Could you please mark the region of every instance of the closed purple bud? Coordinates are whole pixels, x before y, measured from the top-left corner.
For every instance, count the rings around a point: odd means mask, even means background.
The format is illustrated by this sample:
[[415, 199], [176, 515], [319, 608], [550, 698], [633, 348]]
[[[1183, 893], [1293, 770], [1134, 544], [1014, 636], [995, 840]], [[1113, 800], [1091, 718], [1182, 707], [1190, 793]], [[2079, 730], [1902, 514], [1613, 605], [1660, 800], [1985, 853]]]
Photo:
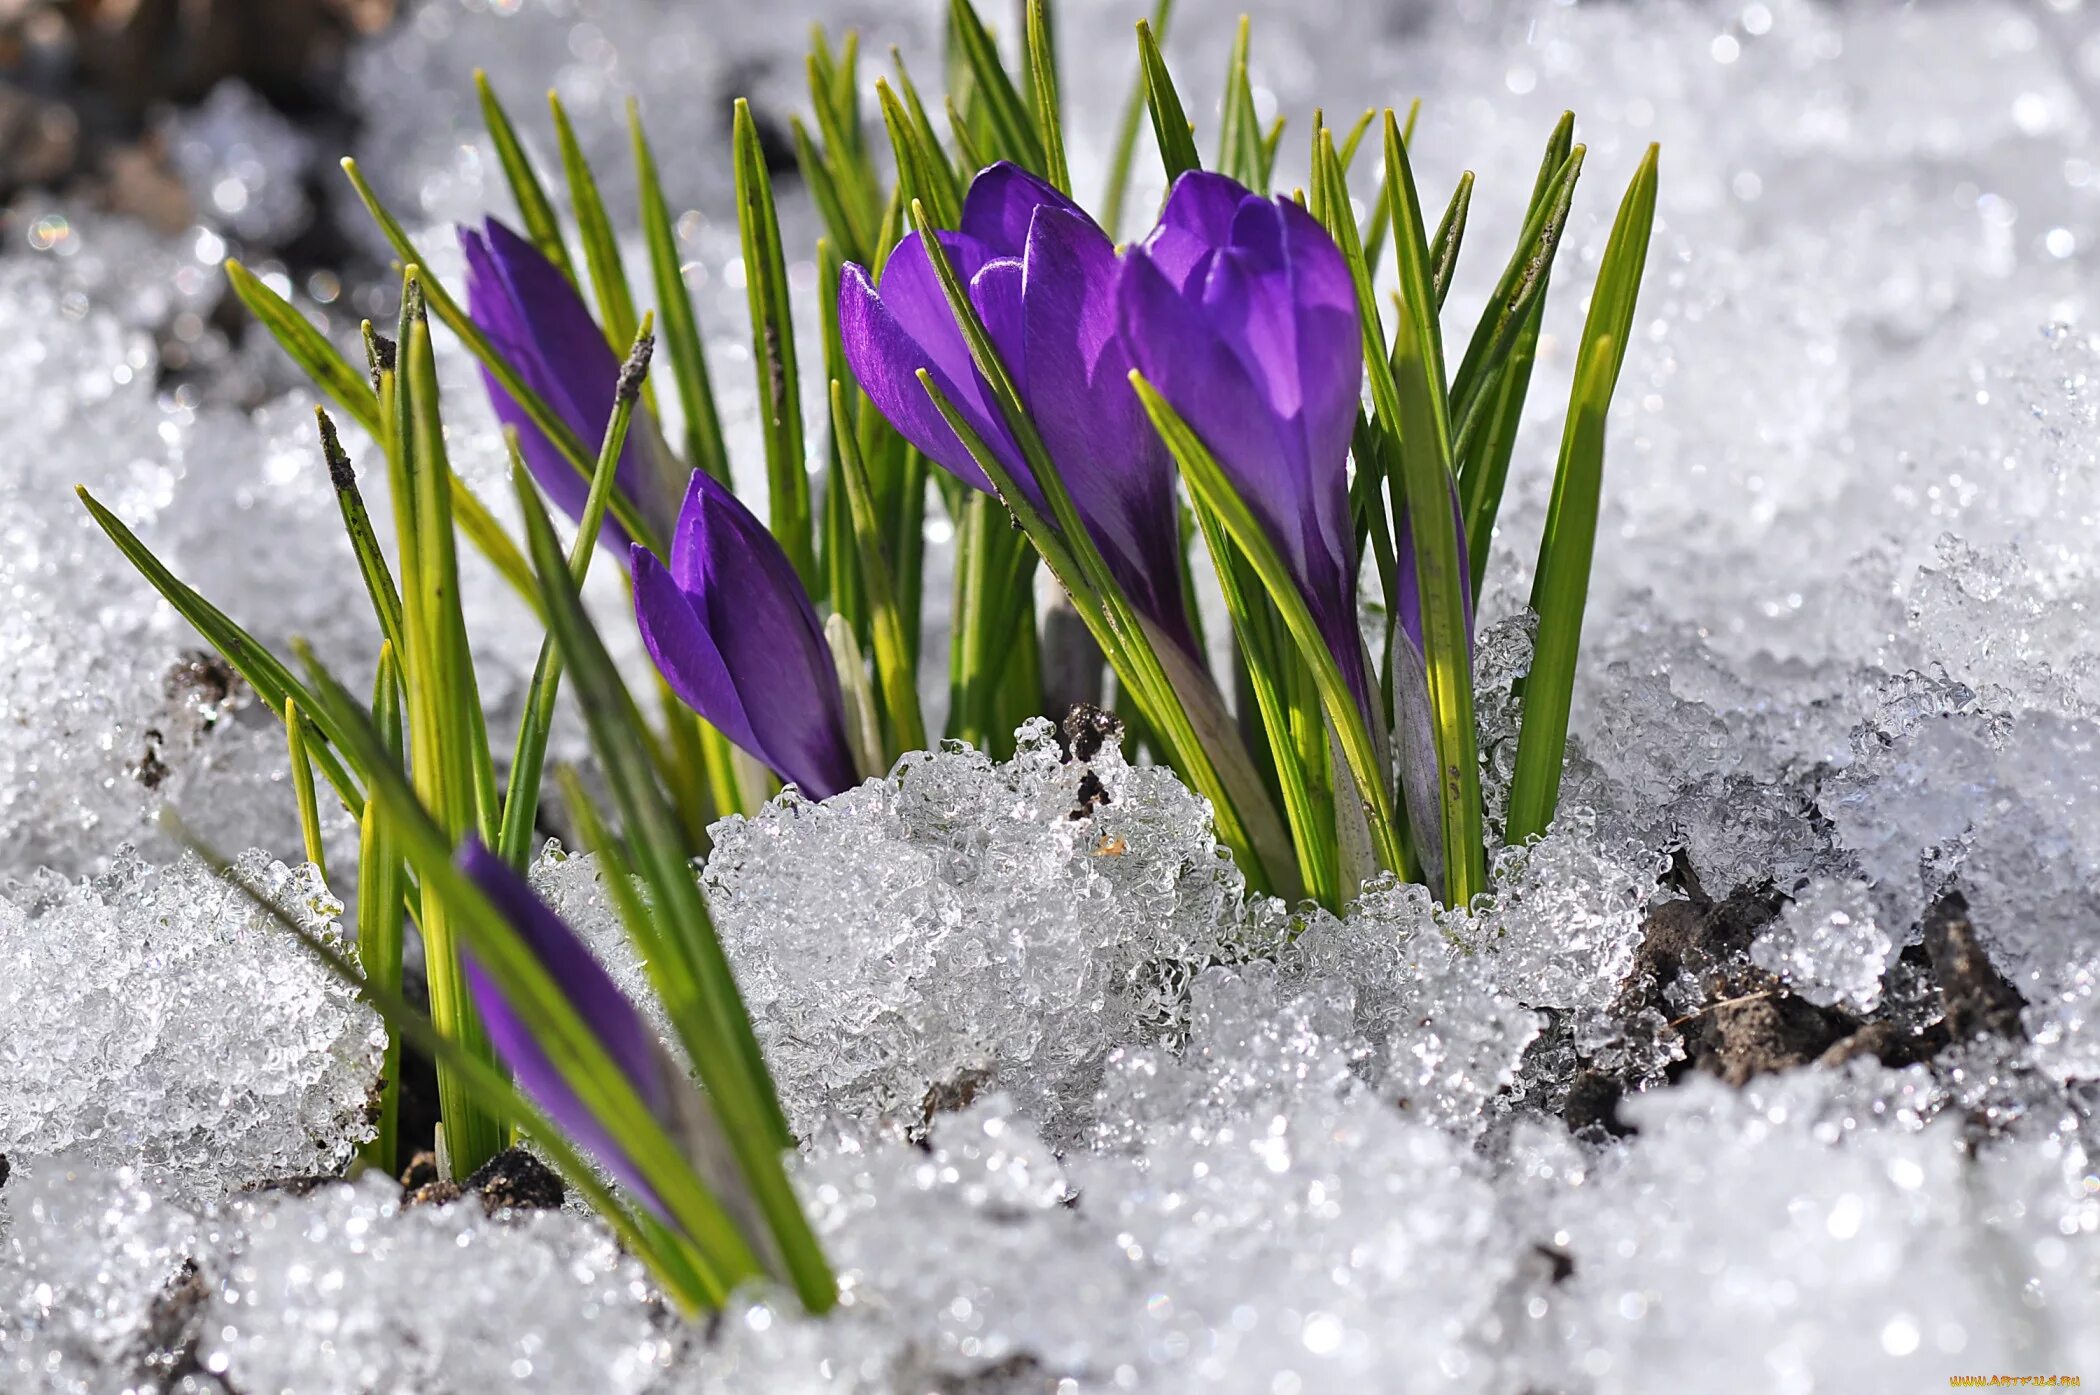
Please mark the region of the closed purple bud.
[[[978, 173], [966, 198], [960, 231], [939, 235], [1091, 537], [1133, 604], [1175, 641], [1195, 651], [1186, 613], [1172, 464], [1127, 380], [1131, 361], [1116, 331], [1114, 292], [1116, 257], [1112, 241], [1084, 211], [1046, 182], [1004, 161]], [[916, 375], [923, 368], [1037, 508], [1045, 507], [1040, 489], [971, 357], [937, 280], [920, 234], [904, 238], [885, 264], [878, 289], [859, 265], [847, 265], [840, 289], [840, 325], [846, 357], [864, 391], [902, 435], [966, 484], [989, 491], [991, 482], [938, 411]]]
[[632, 551], [634, 599], [640, 633], [656, 666], [680, 698], [733, 742], [812, 798], [825, 799], [855, 784], [858, 775], [847, 737], [838, 674], [821, 625], [798, 577], [779, 544], [733, 493], [702, 470], [692, 474], [672, 538], [668, 567], [638, 545]]
[[1193, 170], [1177, 179], [1155, 231], [1123, 257], [1114, 290], [1120, 337], [1132, 362], [1200, 437], [1277, 546], [1362, 708], [1370, 712], [1370, 685], [1357, 621], [1356, 560], [1345, 467], [1360, 396], [1362, 349], [1354, 281], [1339, 248], [1314, 219], [1289, 199], [1267, 200], [1223, 176]]
[[[481, 230], [458, 229], [467, 264], [466, 289], [469, 316], [504, 358], [594, 454], [603, 438], [620, 386], [621, 364], [573, 284], [531, 242], [492, 217]], [[483, 378], [497, 419], [517, 432], [520, 452], [531, 474], [553, 503], [573, 519], [581, 518], [590, 487], [586, 479], [484, 367]], [[679, 498], [652, 421], [638, 408], [616, 469], [617, 485], [658, 532], [668, 532]], [[630, 540], [609, 511], [601, 539], [615, 547]]]
[[[521, 875], [472, 837], [459, 850], [457, 862], [532, 953], [651, 1113], [670, 1128], [678, 1117], [665, 1056], [643, 1018], [572, 929], [534, 893]], [[584, 1148], [661, 1217], [664, 1210], [630, 1157], [571, 1088], [523, 1020], [470, 954], [461, 956], [471, 992], [496, 1053], [519, 1085], [573, 1141]]]

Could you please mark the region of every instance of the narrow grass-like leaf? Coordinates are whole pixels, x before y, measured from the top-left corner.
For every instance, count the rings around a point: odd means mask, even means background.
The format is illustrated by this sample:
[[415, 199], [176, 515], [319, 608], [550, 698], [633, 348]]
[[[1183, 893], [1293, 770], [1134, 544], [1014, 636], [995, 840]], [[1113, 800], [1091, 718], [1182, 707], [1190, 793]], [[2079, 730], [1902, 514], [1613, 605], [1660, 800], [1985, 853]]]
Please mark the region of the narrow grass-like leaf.
[[1258, 718], [1297, 856], [1298, 872], [1308, 894], [1323, 905], [1338, 910], [1344, 894], [1338, 879], [1332, 807], [1319, 799], [1319, 788], [1326, 783], [1307, 767], [1293, 730], [1293, 668], [1303, 667], [1294, 647], [1278, 648], [1273, 631], [1283, 622], [1261, 585], [1260, 576], [1214, 511], [1199, 499], [1192, 511], [1205, 540], [1238, 641], [1236, 671], [1245, 678], [1241, 727], [1247, 726], [1245, 706], [1250, 697]]
[[1608, 410], [1630, 337], [1653, 224], [1658, 180], [1658, 148], [1650, 146], [1623, 200], [1601, 262], [1583, 334], [1576, 380], [1530, 603], [1541, 619], [1533, 664], [1521, 687], [1522, 715], [1507, 827], [1508, 841], [1518, 843], [1544, 832], [1556, 812], [1574, 678], [1595, 539]]
[[1137, 35], [1146, 100], [1167, 181], [1170, 185], [1185, 171], [1203, 167], [1192, 128], [1150, 24], [1142, 20], [1137, 23]]
[[577, 223], [602, 330], [614, 352], [623, 352], [634, 339], [638, 318], [629, 282], [616, 237], [593, 174], [558, 94], [550, 90], [546, 97], [555, 128], [573, 215]]
[[[1360, 239], [1367, 264], [1374, 267], [1382, 254], [1391, 221], [1391, 187], [1389, 181], [1382, 172], [1380, 183]], [[1411, 101], [1400, 138], [1403, 146], [1410, 149], [1422, 106], [1421, 99]], [[1342, 167], [1346, 175], [1350, 165], [1344, 160]]]
[[672, 958], [651, 963], [666, 1010], [703, 1081], [737, 1165], [802, 1301], [811, 1312], [825, 1312], [836, 1300], [836, 1282], [789, 1184], [779, 1156], [793, 1142], [730, 967], [717, 938], [670, 808], [655, 782], [637, 732], [641, 717], [586, 613], [542, 504], [521, 470], [515, 480], [527, 526], [529, 549], [546, 600], [551, 628], [575, 685], [602, 769], [614, 794], [660, 929], [658, 947]]
[[1254, 102], [1248, 65], [1251, 25], [1249, 16], [1242, 14], [1239, 19], [1220, 107], [1221, 121], [1213, 167], [1250, 188], [1263, 189], [1263, 136]]
[[1475, 180], [1474, 172], [1465, 171], [1429, 244], [1429, 256], [1435, 305], [1440, 312], [1448, 295], [1464, 234]]
[[[390, 481], [401, 515], [405, 652], [403, 670], [415, 790], [451, 846], [475, 831], [492, 841], [495, 818], [493, 767], [487, 756], [486, 730], [459, 608], [458, 573], [434, 357], [415, 267], [404, 274], [402, 335], [393, 386], [399, 422], [390, 445]], [[493, 1054], [465, 979], [449, 904], [434, 893], [428, 874], [419, 866], [423, 889], [417, 919], [424, 943], [432, 1021], [468, 1054], [493, 1061]], [[441, 1125], [449, 1164], [457, 1177], [467, 1176], [508, 1142], [500, 1122], [477, 1105], [455, 1072], [438, 1071]]]
[[296, 702], [315, 717], [328, 746], [309, 745], [309, 757], [353, 816], [361, 815], [365, 803], [362, 791], [331, 747], [340, 746], [339, 735], [322, 718], [311, 694], [275, 654], [174, 574], [109, 510], [80, 485], [75, 491], [95, 522], [155, 590], [245, 679], [257, 695], [282, 720], [290, 702]]
[[1031, 111], [1003, 65], [994, 42], [970, 0], [951, 0], [951, 17], [960, 55], [974, 80], [974, 90], [1000, 146], [1000, 153], [1030, 170], [1047, 176], [1047, 157]]
[[[472, 354], [580, 475], [589, 480], [596, 454], [540, 395], [527, 384], [516, 367], [494, 349], [494, 345], [438, 281], [425, 277], [420, 283], [430, 311], [462, 340]], [[351, 158], [340, 163], [367, 210], [405, 266], [420, 265], [422, 259], [400, 223], [382, 203]], [[624, 490], [616, 491], [611, 510], [628, 535], [660, 556], [664, 555], [663, 541]]]
[[[924, 150], [928, 153], [934, 164], [945, 170], [949, 186], [956, 191], [959, 200], [961, 191], [975, 170], [991, 160], [977, 155], [973, 146], [968, 160], [960, 165], [949, 160], [941, 144], [938, 132], [921, 97], [900, 49], [892, 46], [891, 55], [897, 78], [896, 90], [900, 94], [912, 128]], [[958, 125], [958, 131], [967, 134], [975, 132], [976, 127]], [[952, 101], [949, 114], [955, 120]], [[959, 135], [959, 152], [963, 149]]]
[[1043, 176], [1062, 192], [1071, 194], [1071, 178], [1064, 145], [1058, 71], [1047, 0], [1027, 0], [1025, 53], [1032, 92], [1034, 118], [1043, 149]]
[[[530, 856], [546, 753], [561, 680], [560, 656], [550, 634], [542, 643], [529, 688], [514, 751], [495, 853], [522, 872]], [[603, 525], [612, 485], [650, 359], [652, 316], [645, 315], [623, 367], [594, 477], [570, 548], [569, 567], [578, 587], [585, 582]], [[514, 470], [519, 464], [514, 440], [511, 444]]]
[[1481, 397], [1506, 360], [1528, 315], [1543, 302], [1553, 262], [1567, 221], [1585, 153], [1582, 147], [1567, 148], [1564, 137], [1572, 128], [1565, 116], [1548, 145], [1546, 160], [1554, 164], [1542, 165], [1522, 236], [1484, 310], [1451, 381], [1451, 415], [1456, 439], [1463, 443], [1473, 426]]
[[555, 210], [526, 153], [510, 117], [496, 95], [485, 71], [477, 68], [474, 77], [481, 113], [529, 239], [540, 253], [573, 283], [576, 279]]
[[234, 293], [317, 387], [363, 428], [376, 436], [379, 430], [378, 410], [368, 375], [360, 371], [303, 315], [236, 260], [228, 259], [223, 265]]
[[856, 228], [836, 176], [799, 116], [791, 115], [789, 121], [798, 169], [830, 238], [848, 251], [849, 260], [863, 261], [866, 231]]
[[926, 148], [907, 110], [885, 80], [877, 79], [878, 102], [895, 155], [901, 188], [907, 198], [931, 208], [938, 226], [951, 229], [959, 224], [961, 195], [945, 157]]
[[351, 460], [342, 446], [334, 424], [324, 409], [316, 405], [315, 412], [321, 446], [342, 517], [383, 639], [398, 649], [402, 641], [400, 598], [393, 574], [372, 525]]
[[[1146, 109], [1146, 84], [1144, 71], [1141, 64], [1135, 74], [1119, 118], [1113, 142], [1109, 173], [1100, 207], [1100, 223], [1113, 241], [1117, 238], [1129, 189], [1137, 137]], [[1174, 0], [1157, 0], [1149, 25], [1162, 44], [1165, 40]]]
[[630, 99], [628, 113], [632, 151], [638, 179], [640, 221], [649, 253], [664, 349], [683, 412], [685, 463], [727, 484], [730, 479], [730, 467], [698, 322], [684, 278], [675, 229], [660, 183], [657, 166], [636, 105]]
[[867, 602], [875, 667], [892, 754], [925, 748], [926, 741], [913, 661], [899, 611], [873, 490], [850, 423], [845, 420], [844, 387], [835, 378], [831, 385], [833, 431], [839, 447], [840, 478], [849, 507]]
[[287, 704], [285, 719], [291, 774], [305, 860], [316, 867], [325, 883], [327, 872], [312, 765], [309, 756], [309, 722], [294, 699]]
[[1441, 344], [1424, 227], [1406, 148], [1393, 112], [1385, 114], [1386, 179], [1390, 187], [1396, 257], [1403, 302], [1394, 351], [1394, 404], [1379, 411], [1387, 429], [1400, 430], [1398, 479], [1394, 480], [1394, 516], [1409, 528], [1414, 548], [1429, 702], [1435, 724], [1446, 879], [1442, 891], [1449, 904], [1465, 906], [1486, 884], [1467, 605], [1468, 579], [1460, 563], [1460, 540], [1451, 502], [1454, 483]]
[[1346, 760], [1359, 789], [1377, 855], [1383, 867], [1399, 873], [1406, 868], [1406, 851], [1395, 827], [1383, 764], [1347, 681], [1275, 545], [1204, 444], [1157, 391], [1134, 369], [1130, 378], [1147, 413], [1176, 460], [1196, 499], [1214, 515], [1255, 571], [1312, 674], [1326, 717], [1337, 733]]
[[[398, 996], [401, 992], [405, 934], [404, 871], [379, 804], [368, 801], [361, 817], [358, 866], [357, 943], [359, 962], [375, 988]], [[383, 1061], [374, 1138], [364, 1151], [365, 1160], [389, 1175], [397, 1175], [402, 1165], [398, 1133], [403, 1061], [401, 1032], [390, 1029]], [[371, 707], [372, 723], [386, 752], [398, 763], [402, 751], [399, 672], [394, 647], [388, 642], [380, 648]]]
[[[943, 99], [959, 168], [968, 171], [980, 170], [994, 163], [994, 158], [987, 154], [967, 116], [959, 109], [952, 95]], [[958, 184], [967, 182], [959, 179]]]
[[736, 101], [733, 138], [738, 209], [769, 490], [768, 525], [806, 587], [815, 592], [820, 584], [812, 542], [811, 497], [804, 450], [803, 422], [789, 285], [770, 178], [747, 100]]

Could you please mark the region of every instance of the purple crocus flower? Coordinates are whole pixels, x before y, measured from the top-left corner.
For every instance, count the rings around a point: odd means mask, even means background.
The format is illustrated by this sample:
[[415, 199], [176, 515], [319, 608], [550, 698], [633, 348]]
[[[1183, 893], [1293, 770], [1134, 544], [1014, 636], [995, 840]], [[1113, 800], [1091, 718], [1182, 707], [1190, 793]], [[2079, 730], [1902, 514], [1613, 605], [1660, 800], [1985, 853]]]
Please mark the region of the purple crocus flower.
[[[959, 230], [939, 235], [1103, 559], [1139, 611], [1188, 651], [1195, 652], [1181, 584], [1181, 550], [1171, 462], [1128, 382], [1130, 360], [1114, 329], [1114, 243], [1084, 211], [1043, 179], [1003, 161], [979, 172], [968, 191]], [[990, 481], [935, 406], [915, 374], [923, 368], [1039, 509], [1044, 498], [978, 370], [937, 281], [920, 233], [901, 241], [884, 266], [878, 287], [858, 264], [845, 267], [839, 310], [845, 355], [864, 391], [901, 434], [964, 483], [989, 491]]]
[[[594, 453], [615, 407], [621, 364], [572, 282], [527, 239], [491, 217], [482, 230], [458, 229], [467, 264], [466, 286], [469, 316], [526, 381]], [[572, 520], [582, 517], [589, 483], [484, 367], [482, 376], [497, 418], [517, 431], [520, 453], [538, 485]], [[668, 532], [679, 498], [652, 421], [639, 409], [632, 422], [616, 472], [617, 485], [658, 532]], [[602, 537], [611, 546], [629, 541], [609, 511]]]
[[654, 663], [680, 698], [737, 745], [813, 798], [824, 799], [856, 783], [856, 767], [848, 741], [838, 674], [820, 622], [796, 573], [777, 541], [729, 489], [702, 471], [694, 471], [673, 533], [668, 567], [637, 544], [632, 550], [633, 588], [639, 629]]
[[1354, 283], [1346, 262], [1328, 233], [1289, 199], [1265, 199], [1222, 175], [1191, 170], [1177, 179], [1155, 230], [1122, 259], [1114, 287], [1120, 337], [1132, 362], [1199, 435], [1278, 547], [1362, 708], [1371, 714], [1371, 687], [1357, 623], [1356, 560], [1346, 485], [1346, 461], [1360, 394], [1362, 351]]
[[[688, 1089], [642, 1017], [574, 931], [540, 899], [518, 873], [474, 838], [460, 847], [457, 863], [519, 936], [565, 995], [652, 1115], [672, 1128], [680, 1113], [672, 1089]], [[504, 995], [470, 955], [462, 955], [463, 969], [492, 1045], [518, 1084], [572, 1140], [583, 1147], [659, 1216], [665, 1213], [631, 1158], [572, 1089]]]

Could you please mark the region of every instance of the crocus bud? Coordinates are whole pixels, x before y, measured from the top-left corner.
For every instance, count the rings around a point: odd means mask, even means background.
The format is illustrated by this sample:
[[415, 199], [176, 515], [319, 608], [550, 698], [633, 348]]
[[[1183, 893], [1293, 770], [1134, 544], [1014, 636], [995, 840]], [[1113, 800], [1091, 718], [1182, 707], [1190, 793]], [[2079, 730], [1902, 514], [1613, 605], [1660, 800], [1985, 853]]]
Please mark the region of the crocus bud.
[[[457, 863], [524, 942], [545, 971], [561, 987], [581, 1019], [652, 1114], [670, 1128], [679, 1116], [674, 1091], [692, 1089], [678, 1074], [644, 1019], [576, 934], [533, 891], [514, 869], [472, 838], [460, 847]], [[494, 1049], [519, 1086], [572, 1139], [661, 1216], [662, 1206], [627, 1153], [571, 1088], [540, 1045], [533, 1031], [469, 954], [462, 961], [470, 989]]]
[[796, 573], [776, 540], [733, 493], [706, 473], [695, 471], [672, 537], [668, 567], [638, 545], [632, 551], [634, 596], [639, 629], [654, 663], [680, 698], [733, 742], [812, 798], [824, 799], [856, 783], [856, 767], [846, 733], [839, 678], [822, 626]]
[[[574, 286], [532, 243], [493, 217], [480, 230], [458, 229], [467, 264], [468, 315], [505, 359], [595, 455], [622, 385], [622, 365]], [[679, 498], [674, 468], [646, 411], [636, 410], [614, 477], [619, 488], [659, 533], [669, 532]], [[581, 518], [590, 486], [587, 479], [539, 428], [485, 367], [482, 376], [498, 419], [517, 432], [520, 453], [541, 490], [572, 519]], [[608, 512], [602, 541], [618, 547], [630, 540]]]
[[1130, 360], [1203, 441], [1278, 548], [1367, 717], [1371, 687], [1357, 621], [1356, 559], [1346, 480], [1347, 455], [1360, 395], [1362, 351], [1353, 278], [1336, 244], [1311, 216], [1289, 200], [1262, 198], [1223, 176], [1193, 170], [1177, 179], [1155, 231], [1123, 257], [1114, 292], [1119, 335]]

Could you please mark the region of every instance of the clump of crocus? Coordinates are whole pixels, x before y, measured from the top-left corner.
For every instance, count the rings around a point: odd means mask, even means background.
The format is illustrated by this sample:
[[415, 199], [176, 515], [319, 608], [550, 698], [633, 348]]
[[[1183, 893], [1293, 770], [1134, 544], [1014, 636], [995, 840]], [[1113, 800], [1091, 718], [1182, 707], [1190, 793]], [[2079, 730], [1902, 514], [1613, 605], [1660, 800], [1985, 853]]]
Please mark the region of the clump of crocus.
[[[980, 171], [969, 187], [958, 232], [940, 234], [941, 244], [982, 319], [1091, 536], [1134, 605], [1174, 640], [1193, 650], [1183, 591], [1173, 466], [1126, 379], [1132, 360], [1114, 328], [1114, 243], [1089, 215], [1049, 183], [1004, 161]], [[841, 337], [847, 360], [864, 391], [902, 435], [962, 481], [982, 491], [992, 487], [984, 471], [936, 408], [916, 375], [923, 369], [1040, 509], [1042, 493], [969, 350], [934, 274], [922, 236], [915, 231], [899, 244], [884, 266], [878, 287], [860, 265], [847, 265], [840, 290]]]
[[1155, 229], [1123, 258], [1114, 283], [1114, 314], [1128, 359], [1205, 441], [1286, 559], [1303, 596], [1367, 716], [1371, 713], [1368, 669], [1357, 627], [1357, 560], [1348, 501], [1347, 457], [1361, 390], [1363, 353], [1350, 267], [1327, 232], [1291, 200], [1262, 198], [1223, 175], [1192, 171], [1177, 180]]
[[704, 472], [695, 471], [671, 538], [669, 566], [638, 545], [632, 549], [635, 608], [641, 635], [656, 666], [680, 698], [733, 742], [812, 798], [824, 799], [855, 784], [858, 772], [846, 729], [838, 669], [812, 604], [780, 544], [729, 489]]
[[[481, 229], [458, 229], [467, 267], [466, 286], [469, 315], [495, 348], [589, 449], [595, 451], [613, 411], [622, 364], [572, 282], [528, 240], [492, 216]], [[582, 517], [589, 482], [484, 365], [482, 375], [497, 419], [516, 432], [519, 451], [541, 490], [573, 520]], [[619, 489], [658, 533], [667, 533], [678, 508], [680, 474], [644, 410], [627, 436], [615, 477]], [[624, 529], [608, 514], [603, 537], [611, 545], [628, 541]]]

